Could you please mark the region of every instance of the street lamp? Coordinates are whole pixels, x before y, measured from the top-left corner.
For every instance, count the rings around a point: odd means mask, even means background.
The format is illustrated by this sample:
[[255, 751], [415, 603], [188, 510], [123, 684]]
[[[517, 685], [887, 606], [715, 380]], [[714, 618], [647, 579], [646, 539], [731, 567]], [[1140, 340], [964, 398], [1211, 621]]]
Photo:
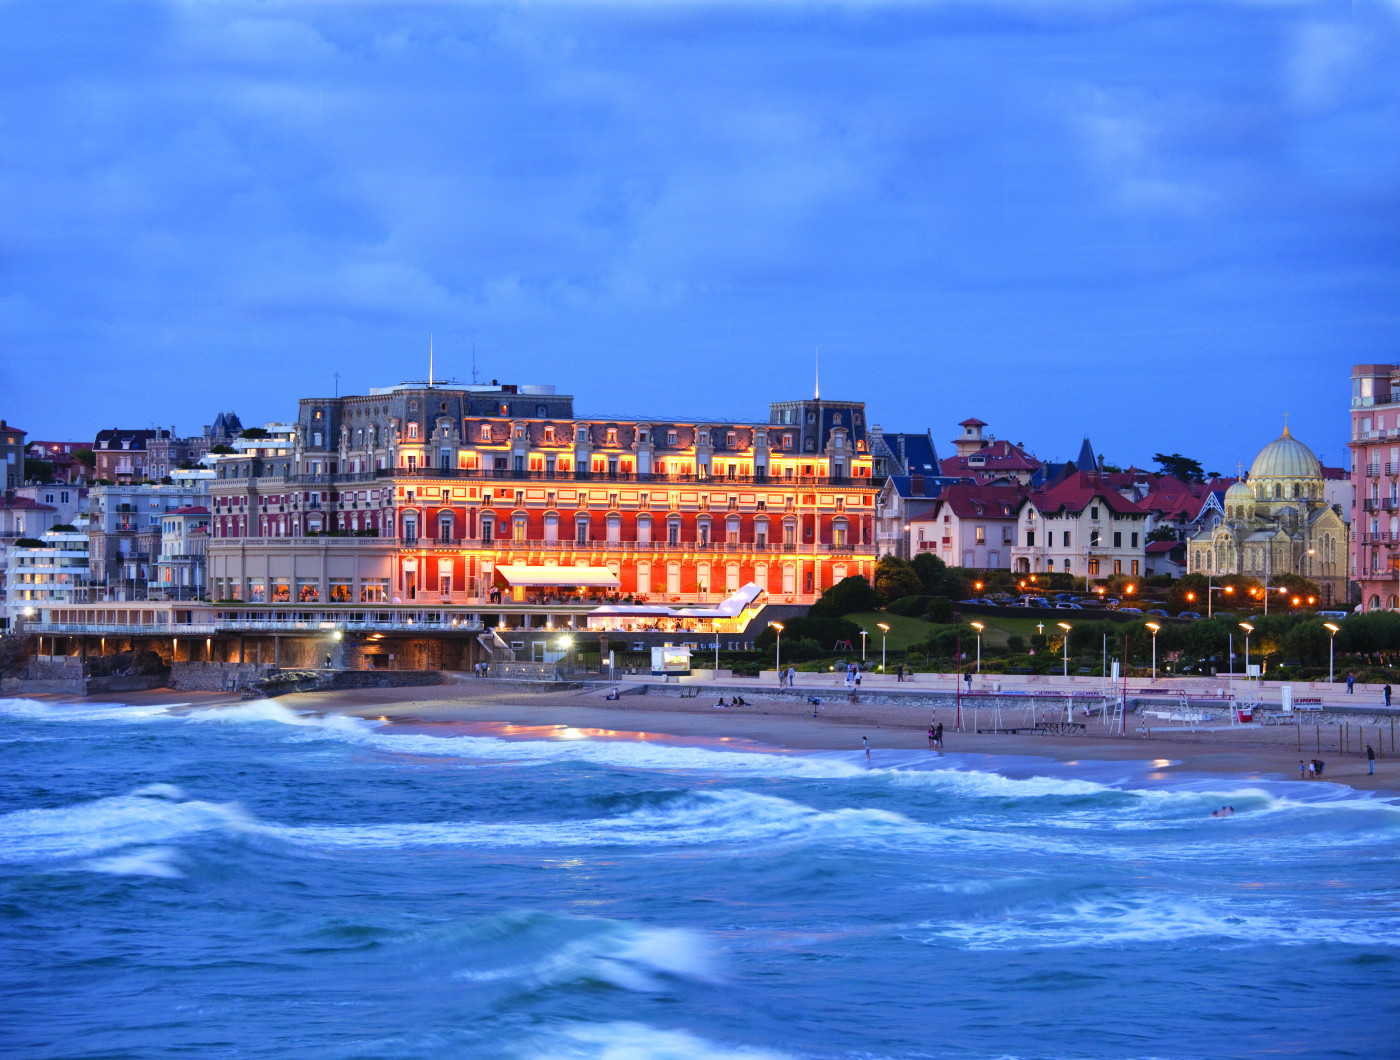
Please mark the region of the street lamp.
[[1068, 649], [1069, 633], [1071, 629], [1071, 625], [1061, 622], [1056, 624], [1065, 631], [1064, 642], [1064, 676], [1068, 678]]
[[775, 649], [775, 668], [779, 673], [780, 685], [781, 683], [780, 647], [781, 645], [781, 634], [785, 627], [781, 623], [775, 622], [770, 622], [769, 627], [776, 630]]
[[1250, 635], [1254, 631], [1254, 627], [1248, 623], [1242, 622], [1238, 625], [1246, 631], [1246, 677], [1249, 678], [1249, 645]]
[[881, 673], [885, 672], [886, 668], [886, 651], [887, 635], [890, 628], [888, 624], [882, 623], [877, 623], [878, 628], [882, 629], [882, 656]]
[[861, 629], [860, 631], [860, 635], [862, 639], [862, 662], [865, 662], [866, 658], [866, 639], [868, 635], [868, 631]]
[[1152, 681], [1155, 682], [1156, 678], [1156, 636], [1160, 629], [1160, 625], [1156, 623], [1145, 623], [1147, 628], [1152, 629]]
[[985, 625], [978, 622], [971, 622], [971, 626], [977, 630], [977, 671], [980, 676], [980, 638]]
[[1339, 630], [1339, 626], [1330, 622], [1324, 624], [1324, 628], [1330, 631], [1329, 648], [1329, 684], [1334, 682], [1334, 657], [1335, 635]]

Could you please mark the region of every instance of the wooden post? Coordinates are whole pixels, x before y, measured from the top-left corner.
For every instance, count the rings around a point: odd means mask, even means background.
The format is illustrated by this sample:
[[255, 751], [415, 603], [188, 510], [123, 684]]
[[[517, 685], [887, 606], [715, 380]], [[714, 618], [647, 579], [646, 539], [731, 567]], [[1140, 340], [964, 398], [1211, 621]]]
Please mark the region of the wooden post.
[[1316, 744], [1316, 753], [1320, 754], [1320, 722], [1315, 726]]

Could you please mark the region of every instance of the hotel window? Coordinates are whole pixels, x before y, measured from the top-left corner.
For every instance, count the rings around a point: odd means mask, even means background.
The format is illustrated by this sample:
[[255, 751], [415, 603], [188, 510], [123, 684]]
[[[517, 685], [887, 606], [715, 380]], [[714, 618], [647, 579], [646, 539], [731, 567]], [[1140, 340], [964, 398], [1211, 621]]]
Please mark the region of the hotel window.
[[667, 525], [667, 543], [670, 545], [676, 545], [680, 544], [681, 523], [680, 519], [670, 519]]
[[575, 438], [576, 442], [581, 444], [588, 442], [588, 428], [580, 426], [576, 428]]
[[837, 518], [832, 525], [832, 544], [836, 547], [845, 547], [848, 542], [848, 526], [847, 521], [843, 518]]
[[726, 433], [725, 440], [726, 447], [735, 448], [737, 445], [737, 437], [736, 432], [730, 431]]
[[518, 439], [524, 439], [526, 435], [525, 428], [521, 425], [515, 425], [512, 430], [512, 437]]
[[512, 525], [512, 533], [513, 541], [517, 543], [522, 543], [526, 541], [527, 525], [527, 516], [522, 513], [514, 515]]
[[606, 433], [606, 444], [611, 445], [618, 445], [618, 434], [616, 428], [607, 428]]
[[[408, 439], [417, 439], [419, 436], [419, 425], [415, 422], [410, 422], [408, 425]], [[319, 435], [317, 443], [319, 445]]]
[[640, 543], [649, 543], [651, 540], [652, 518], [648, 515], [640, 515], [637, 520], [637, 541]]
[[494, 533], [494, 516], [489, 514], [484, 514], [481, 519], [481, 540], [483, 544], [488, 544], [493, 541]]
[[544, 442], [547, 444], [554, 444], [556, 440], [555, 435], [555, 428], [551, 425], [549, 425], [544, 427]]
[[552, 543], [558, 541], [558, 532], [559, 516], [555, 513], [547, 513], [544, 518], [544, 538], [546, 542]]
[[606, 525], [607, 541], [610, 543], [616, 543], [621, 541], [620, 535], [621, 521], [620, 515], [614, 514], [609, 514], [606, 518]]
[[491, 425], [485, 424], [481, 426], [480, 435], [480, 442], [489, 443], [492, 441], [492, 432]]
[[726, 524], [726, 541], [730, 544], [738, 544], [740, 541], [740, 520], [738, 516], [727, 517]]
[[585, 544], [589, 542], [589, 518], [585, 515], [581, 515], [576, 518], [575, 537], [575, 543], [580, 544]]
[[439, 517], [438, 524], [439, 532], [438, 537], [440, 541], [445, 542], [452, 540], [453, 536], [453, 527], [454, 523], [453, 516], [449, 513], [442, 513]]

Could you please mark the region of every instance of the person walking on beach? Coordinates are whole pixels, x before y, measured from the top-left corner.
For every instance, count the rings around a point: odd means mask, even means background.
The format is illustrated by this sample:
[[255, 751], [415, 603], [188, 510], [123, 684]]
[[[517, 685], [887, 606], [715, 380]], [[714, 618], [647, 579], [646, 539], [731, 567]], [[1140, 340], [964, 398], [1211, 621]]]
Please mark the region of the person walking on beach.
[[1299, 763], [1300, 775], [1300, 780], [1306, 780], [1307, 771], [1305, 762], [1301, 759]]
[[1354, 673], [1348, 672], [1346, 679], [1346, 689], [1348, 694], [1354, 694]]
[[930, 749], [933, 749], [935, 745], [935, 729], [933, 725], [931, 725], [928, 731], [928, 741]]
[[1391, 706], [1392, 696], [1392, 689], [1388, 683], [1383, 686], [1384, 704], [1387, 708]]
[[935, 729], [935, 741], [938, 749], [943, 750], [943, 723], [938, 723]]
[[870, 761], [870, 747], [868, 737], [864, 736], [862, 738], [864, 746], [866, 760]]
[[1366, 752], [1368, 763], [1368, 775], [1374, 775], [1374, 765], [1375, 753], [1373, 748], [1369, 743], [1366, 747]]
[[789, 665], [788, 672], [788, 687], [791, 688], [795, 686], [795, 668]]

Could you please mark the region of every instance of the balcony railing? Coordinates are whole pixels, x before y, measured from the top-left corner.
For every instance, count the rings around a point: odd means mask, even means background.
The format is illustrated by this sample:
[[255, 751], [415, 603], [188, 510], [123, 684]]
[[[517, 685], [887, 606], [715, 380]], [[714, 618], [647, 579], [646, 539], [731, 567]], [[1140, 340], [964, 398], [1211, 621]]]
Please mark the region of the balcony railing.
[[[491, 482], [520, 482], [648, 484], [674, 487], [691, 485], [709, 488], [722, 488], [727, 486], [806, 487], [874, 487], [876, 481], [870, 477], [836, 476], [730, 476], [723, 474], [710, 475], [592, 471], [564, 471], [467, 468], [397, 467], [356, 472], [259, 476], [256, 480], [265, 484], [276, 481], [288, 483], [290, 488], [311, 485], [332, 485], [382, 482], [387, 479], [436, 480], [446, 479]], [[248, 482], [252, 479], [233, 477], [214, 482]]]

